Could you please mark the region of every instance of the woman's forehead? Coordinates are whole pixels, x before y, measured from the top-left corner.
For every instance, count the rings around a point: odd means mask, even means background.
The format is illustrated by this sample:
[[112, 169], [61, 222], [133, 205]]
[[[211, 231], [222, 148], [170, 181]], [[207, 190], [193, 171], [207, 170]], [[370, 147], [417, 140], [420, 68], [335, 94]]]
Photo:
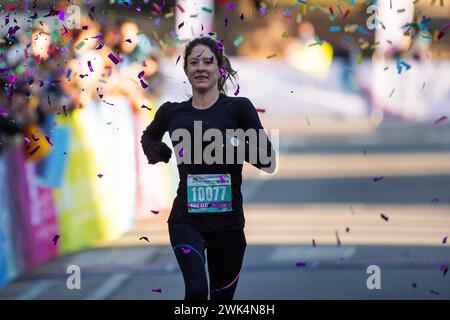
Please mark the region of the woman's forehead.
[[209, 47], [204, 45], [196, 45], [192, 50], [189, 56], [189, 58], [210, 58], [213, 54], [213, 53]]

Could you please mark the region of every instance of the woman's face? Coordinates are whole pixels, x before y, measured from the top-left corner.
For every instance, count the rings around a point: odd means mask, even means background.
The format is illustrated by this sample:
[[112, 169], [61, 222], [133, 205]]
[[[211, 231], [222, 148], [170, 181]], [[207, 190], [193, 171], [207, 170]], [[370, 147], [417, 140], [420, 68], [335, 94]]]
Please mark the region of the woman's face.
[[217, 85], [219, 77], [219, 71], [217, 59], [212, 51], [207, 46], [199, 44], [195, 46], [190, 54], [187, 58], [187, 64], [185, 72], [192, 87], [193, 91], [206, 92], [210, 90], [217, 89]]

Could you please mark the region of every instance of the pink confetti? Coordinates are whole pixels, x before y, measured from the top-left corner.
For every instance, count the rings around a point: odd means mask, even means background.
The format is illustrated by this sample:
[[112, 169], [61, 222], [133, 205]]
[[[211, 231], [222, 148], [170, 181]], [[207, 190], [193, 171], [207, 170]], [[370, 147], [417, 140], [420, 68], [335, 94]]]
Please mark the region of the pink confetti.
[[383, 219], [387, 222], [389, 219], [387, 216], [382, 213], [380, 215], [382, 219]]
[[439, 118], [434, 121], [434, 124], [438, 124], [446, 120], [447, 118], [447, 116], [443, 116]]
[[260, 108], [256, 108], [257, 113], [258, 112], [265, 113], [266, 111], [266, 109]]
[[179, 4], [176, 5], [176, 6], [181, 12], [182, 13], [186, 12], [185, 11], [183, 7]]

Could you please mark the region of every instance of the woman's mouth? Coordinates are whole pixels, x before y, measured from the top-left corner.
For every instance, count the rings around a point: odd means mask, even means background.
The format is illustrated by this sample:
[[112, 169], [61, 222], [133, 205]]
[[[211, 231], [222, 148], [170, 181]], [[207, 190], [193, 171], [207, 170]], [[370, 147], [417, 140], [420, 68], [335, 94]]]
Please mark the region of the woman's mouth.
[[194, 79], [198, 81], [203, 81], [208, 79], [208, 77], [206, 76], [196, 76]]

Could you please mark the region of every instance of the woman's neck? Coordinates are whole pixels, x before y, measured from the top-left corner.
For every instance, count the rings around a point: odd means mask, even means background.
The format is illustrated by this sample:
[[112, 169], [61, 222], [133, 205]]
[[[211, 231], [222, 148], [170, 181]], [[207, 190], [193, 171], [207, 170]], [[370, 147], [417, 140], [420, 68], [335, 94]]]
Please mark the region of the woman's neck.
[[192, 106], [199, 109], [206, 109], [213, 105], [218, 99], [220, 94], [221, 93], [217, 90], [213, 90], [203, 93], [195, 92], [193, 93], [192, 102]]

